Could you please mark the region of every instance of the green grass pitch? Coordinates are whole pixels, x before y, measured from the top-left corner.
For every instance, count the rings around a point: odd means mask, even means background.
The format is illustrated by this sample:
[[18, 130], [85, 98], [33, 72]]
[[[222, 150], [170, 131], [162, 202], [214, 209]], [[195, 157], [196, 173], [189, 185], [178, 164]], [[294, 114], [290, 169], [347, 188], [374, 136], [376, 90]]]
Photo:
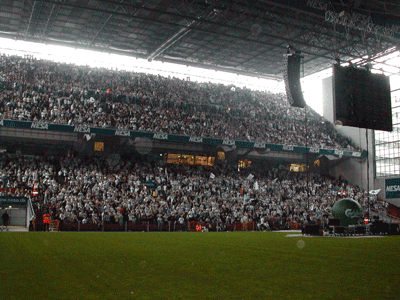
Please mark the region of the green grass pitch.
[[20, 233], [4, 233], [0, 234], [0, 299], [66, 299], [70, 300], [85, 299], [254, 299], [400, 299], [400, 236], [366, 239], [317, 237], [286, 237], [287, 233], [268, 232], [170, 233], [90, 233], [86, 232], [74, 233], [65, 232], [53, 233], [36, 232]]

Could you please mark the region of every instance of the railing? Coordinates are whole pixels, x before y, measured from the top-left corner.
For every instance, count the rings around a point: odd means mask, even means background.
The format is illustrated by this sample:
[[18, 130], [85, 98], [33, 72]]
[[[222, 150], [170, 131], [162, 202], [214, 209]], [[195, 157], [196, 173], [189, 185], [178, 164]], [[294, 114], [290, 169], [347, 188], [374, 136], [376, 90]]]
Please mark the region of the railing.
[[157, 140], [188, 143], [196, 143], [204, 145], [210, 145], [214, 146], [218, 145], [235, 146], [243, 148], [266, 149], [277, 151], [282, 151], [298, 153], [327, 154], [337, 156], [354, 157], [358, 158], [363, 157], [367, 157], [367, 152], [364, 150], [343, 150], [334, 148], [306, 147], [298, 145], [274, 144], [266, 142], [254, 142], [208, 137], [203, 137], [180, 135], [164, 133], [135, 131], [131, 130], [121, 130], [117, 129], [92, 127], [85, 125], [75, 125], [55, 124], [47, 122], [37, 122], [23, 121], [0, 119], [0, 127], [6, 127], [22, 129], [34, 129], [45, 132], [66, 132], [73, 133], [94, 134], [112, 136], [118, 136], [128, 138], [147, 138], [153, 140]]
[[211, 224], [207, 223], [194, 221], [181, 223], [177, 221], [171, 221], [160, 223], [153, 223], [149, 221], [143, 221], [139, 223], [126, 222], [121, 224], [117, 223], [112, 224], [107, 222], [102, 222], [95, 224], [82, 224], [81, 222], [71, 223], [66, 223], [60, 222], [58, 225], [58, 231], [113, 231], [126, 232], [131, 231], [154, 232], [159, 231], [168, 232], [191, 231], [196, 231], [196, 225], [200, 225], [202, 229], [201, 231], [253, 231], [258, 230], [255, 221], [245, 223], [235, 222], [235, 224], [227, 224], [215, 223]]
[[[177, 221], [171, 221], [159, 223], [145, 220], [137, 223], [130, 222], [118, 223], [100, 222], [96, 224], [82, 224], [81, 222], [65, 223], [61, 221], [57, 223], [57, 231], [98, 231], [102, 232], [109, 231], [127, 232], [131, 231], [152, 232], [171, 232], [188, 231], [192, 232], [201, 231], [211, 231], [215, 232], [220, 231], [255, 231], [266, 230], [266, 226], [258, 226], [261, 225], [253, 221], [249, 222], [234, 222], [233, 224], [215, 223], [210, 223], [195, 221], [186, 222], [181, 223]], [[283, 226], [274, 225], [268, 228], [268, 230], [277, 230], [286, 229], [297, 230], [301, 229], [301, 225], [295, 222], [290, 222], [290, 224]]]

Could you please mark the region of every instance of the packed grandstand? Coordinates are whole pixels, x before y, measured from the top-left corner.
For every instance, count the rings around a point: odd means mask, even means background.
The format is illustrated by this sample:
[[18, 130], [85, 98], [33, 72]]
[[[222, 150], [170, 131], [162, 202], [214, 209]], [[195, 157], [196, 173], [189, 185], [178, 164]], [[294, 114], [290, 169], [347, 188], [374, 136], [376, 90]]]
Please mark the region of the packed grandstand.
[[[331, 215], [331, 207], [341, 196], [339, 192], [358, 201], [364, 208], [368, 208], [368, 198], [358, 187], [348, 184], [345, 180], [329, 178], [316, 174], [309, 174], [308, 180], [305, 173], [293, 173], [277, 165], [276, 168], [267, 168], [262, 172], [251, 174], [247, 171], [224, 170], [200, 166], [174, 165], [161, 165], [153, 163], [120, 159], [117, 164], [97, 157], [45, 157], [8, 154], [3, 156], [3, 168], [1, 172], [3, 194], [17, 196], [31, 196], [34, 189], [40, 192], [34, 201], [40, 217], [40, 212], [51, 212], [52, 219], [61, 221], [63, 225], [74, 224], [91, 224], [101, 228], [103, 221], [107, 224], [119, 224], [123, 226], [125, 221], [135, 225], [147, 221], [154, 225], [180, 222], [178, 226], [188, 226], [188, 222], [195, 221], [208, 224], [210, 227], [232, 225], [236, 222], [246, 223], [254, 222], [258, 229], [288, 229], [300, 224], [319, 223]], [[385, 207], [379, 202], [373, 202], [371, 208], [376, 213], [384, 213]], [[154, 183], [154, 187], [148, 187], [147, 183]]]
[[[371, 200], [361, 188], [350, 184], [342, 178], [330, 178], [314, 172], [292, 173], [286, 164], [278, 163], [265, 165], [256, 170], [217, 166], [210, 167], [154, 162], [117, 156], [117, 163], [100, 156], [66, 155], [24, 155], [11, 153], [2, 155], [1, 190], [4, 195], [32, 196], [37, 213], [37, 222], [31, 225], [40, 224], [42, 215], [49, 212], [52, 220], [56, 220], [60, 230], [79, 224], [100, 228], [106, 224], [115, 224], [119, 226], [150, 224], [160, 230], [168, 224], [168, 229], [189, 230], [189, 222], [198, 222], [212, 229], [232, 229], [234, 224], [252, 224], [254, 230], [294, 228], [302, 224], [321, 223], [331, 215], [331, 207], [343, 194], [356, 200], [367, 210], [385, 214], [386, 205]], [[86, 67], [40, 60], [29, 57], [1, 55], [0, 60], [1, 92], [0, 97], [0, 119], [110, 128], [264, 142], [279, 144], [304, 145], [326, 148], [356, 149], [350, 140], [338, 133], [333, 125], [311, 110], [291, 108], [284, 95], [255, 91], [219, 84], [195, 82], [140, 73]]]
[[248, 141], [254, 141], [279, 144], [306, 145], [306, 125], [307, 127], [307, 143], [309, 147], [354, 149], [352, 142], [337, 132], [333, 125], [311, 110], [307, 110], [307, 119], [303, 110], [290, 107], [284, 95], [256, 91], [218, 84], [193, 82], [176, 78], [169, 78], [141, 73], [87, 67], [41, 60], [37, 60], [32, 57], [23, 57], [2, 55], [0, 62], [0, 76], [2, 80], [2, 87], [0, 107], [0, 118], [4, 119], [74, 125], [85, 125], [94, 127], [155, 132], [203, 137], [212, 137]]

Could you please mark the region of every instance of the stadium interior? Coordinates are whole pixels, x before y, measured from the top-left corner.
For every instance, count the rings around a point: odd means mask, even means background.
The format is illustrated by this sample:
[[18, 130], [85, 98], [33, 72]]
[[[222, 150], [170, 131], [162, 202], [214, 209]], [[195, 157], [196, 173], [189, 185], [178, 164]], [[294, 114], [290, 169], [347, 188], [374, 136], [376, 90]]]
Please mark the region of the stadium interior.
[[244, 300], [267, 299], [399, 299], [400, 176], [400, 4], [397, 0], [0, 0], [0, 299], [137, 299], [231, 299]]
[[[391, 1], [298, 1], [289, 5], [286, 1], [214, 1], [202, 0], [177, 2], [168, 0], [131, 1], [18, 1], [1, 1], [0, 36], [2, 40], [0, 63], [0, 126], [2, 215], [7, 209], [11, 214], [11, 225], [27, 226], [31, 230], [114, 230], [195, 231], [198, 224], [204, 230], [269, 230], [304, 229], [306, 225], [316, 225], [323, 229], [333, 217], [331, 208], [339, 199], [350, 198], [356, 200], [363, 209], [358, 224], [369, 223], [373, 219], [395, 224], [400, 218], [400, 202], [397, 191], [399, 176], [399, 24], [400, 6]], [[321, 113], [309, 105], [291, 105], [292, 91], [282, 88], [288, 72], [284, 57], [300, 56], [299, 83], [332, 68], [334, 64], [386, 75], [390, 81], [389, 111], [376, 117], [392, 128], [392, 132], [345, 126], [337, 119], [331, 73], [319, 79], [324, 95], [314, 95], [323, 106]], [[103, 54], [95, 66], [89, 65], [78, 53]], [[27, 198], [25, 213], [19, 213], [17, 198]], [[39, 52], [34, 45], [47, 47], [48, 53]], [[51, 47], [66, 51], [59, 58]], [[117, 58], [124, 62], [121, 67], [112, 60]], [[77, 57], [74, 62], [67, 55], [68, 51]]]

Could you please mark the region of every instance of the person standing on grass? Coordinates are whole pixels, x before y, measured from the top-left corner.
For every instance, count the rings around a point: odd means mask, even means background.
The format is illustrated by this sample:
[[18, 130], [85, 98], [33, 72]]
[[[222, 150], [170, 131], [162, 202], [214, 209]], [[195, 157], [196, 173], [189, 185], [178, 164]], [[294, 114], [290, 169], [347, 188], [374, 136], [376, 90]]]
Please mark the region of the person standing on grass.
[[184, 228], [184, 219], [183, 214], [179, 219], [180, 227], [180, 231], [183, 231], [184, 230], [183, 226]]
[[45, 214], [44, 213], [43, 218], [44, 231], [49, 231], [50, 219], [50, 214]]
[[158, 224], [158, 231], [162, 231], [163, 221], [162, 215], [160, 214], [158, 214], [157, 222]]
[[8, 231], [8, 227], [10, 219], [9, 215], [8, 214], [6, 210], [2, 216], [3, 224], [6, 228], [7, 232]]

